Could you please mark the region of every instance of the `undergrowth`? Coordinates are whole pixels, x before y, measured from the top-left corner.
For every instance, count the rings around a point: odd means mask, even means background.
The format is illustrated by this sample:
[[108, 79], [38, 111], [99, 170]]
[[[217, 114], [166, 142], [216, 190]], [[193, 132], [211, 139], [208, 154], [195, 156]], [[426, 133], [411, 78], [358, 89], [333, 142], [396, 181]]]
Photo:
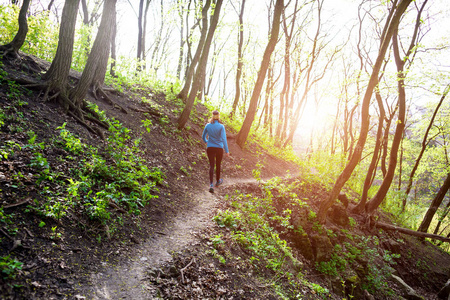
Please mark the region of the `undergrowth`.
[[[261, 268], [268, 269], [272, 274], [267, 283], [284, 299], [301, 299], [301, 294], [298, 293], [300, 285], [306, 285], [321, 295], [325, 296], [330, 292], [326, 289], [307, 281], [302, 272], [302, 265], [296, 257], [288, 243], [282, 236], [294, 229], [291, 220], [292, 209], [307, 207], [306, 203], [302, 201], [294, 191], [301, 183], [297, 181], [287, 184], [281, 179], [276, 177], [263, 184], [261, 182], [261, 195], [245, 194], [238, 191], [230, 197], [230, 208], [219, 211], [213, 219], [220, 227], [225, 227], [230, 230], [232, 240], [241, 247], [250, 253], [247, 259], [249, 265], [253, 265], [256, 270], [260, 270], [261, 274], [266, 273]], [[276, 204], [281, 198], [286, 205], [282, 211], [276, 208]], [[253, 172], [255, 178], [260, 181], [258, 169]], [[282, 285], [277, 282], [282, 278], [286, 285]]]
[[[345, 299], [352, 299], [357, 292], [365, 289], [373, 294], [380, 295], [393, 296], [393, 292], [388, 288], [387, 281], [394, 269], [392, 267], [399, 255], [391, 253], [385, 250], [379, 252], [380, 241], [374, 236], [365, 237], [354, 234], [351, 230], [342, 228], [337, 239], [338, 233], [318, 223], [316, 217], [316, 213], [308, 203], [308, 199], [302, 197], [306, 188], [317, 186], [317, 179], [312, 181], [275, 178], [263, 183], [259, 177], [260, 171], [256, 168], [253, 172], [255, 178], [259, 181], [260, 191], [247, 194], [237, 191], [232, 195], [227, 196], [230, 206], [225, 210], [220, 210], [213, 219], [221, 227], [228, 228], [232, 241], [249, 253], [246, 261], [262, 274], [266, 273], [263, 269], [269, 270], [272, 274], [268, 284], [285, 299], [291, 299], [302, 296], [297, 292], [302, 287], [307, 287], [325, 299], [329, 293], [328, 289], [306, 279], [306, 274], [298, 260], [289, 237], [296, 234], [308, 238], [309, 234], [326, 236], [333, 241], [334, 247], [328, 260], [315, 263], [317, 271], [333, 279], [339, 279], [343, 286], [342, 293]], [[303, 228], [294, 222], [293, 215], [303, 214], [309, 228]], [[349, 229], [355, 228], [356, 224], [354, 218], [349, 218]], [[282, 286], [276, 283], [282, 277], [287, 284]], [[222, 263], [226, 263], [226, 258], [216, 256]]]

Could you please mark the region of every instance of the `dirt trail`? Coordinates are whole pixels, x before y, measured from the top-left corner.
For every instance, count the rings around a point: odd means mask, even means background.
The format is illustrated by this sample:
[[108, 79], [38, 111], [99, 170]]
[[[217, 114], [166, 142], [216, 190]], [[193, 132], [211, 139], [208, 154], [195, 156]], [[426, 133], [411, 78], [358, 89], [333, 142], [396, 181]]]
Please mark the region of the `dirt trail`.
[[[92, 286], [90, 289], [88, 299], [154, 299], [155, 292], [154, 288], [150, 283], [145, 281], [145, 272], [151, 268], [156, 268], [162, 265], [163, 263], [171, 260], [171, 253], [179, 251], [188, 245], [195, 244], [198, 235], [197, 234], [213, 224], [211, 220], [219, 202], [220, 187], [216, 193], [212, 194], [207, 191], [198, 191], [192, 194], [192, 200], [193, 206], [191, 210], [180, 212], [178, 216], [173, 219], [170, 226], [168, 226], [161, 232], [155, 233], [146, 243], [136, 246], [135, 250], [130, 253], [121, 254], [130, 258], [124, 263], [117, 266], [107, 262], [103, 262], [104, 272], [91, 275]], [[244, 179], [225, 179], [224, 187], [238, 184], [256, 182], [254, 178], [248, 178]]]

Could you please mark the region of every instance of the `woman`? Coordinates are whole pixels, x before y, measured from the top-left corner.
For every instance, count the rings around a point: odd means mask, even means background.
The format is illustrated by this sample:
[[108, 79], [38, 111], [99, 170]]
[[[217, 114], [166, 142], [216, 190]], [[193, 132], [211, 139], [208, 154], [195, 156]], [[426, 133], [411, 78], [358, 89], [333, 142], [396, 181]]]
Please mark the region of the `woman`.
[[[228, 148], [225, 128], [221, 121], [220, 122], [219, 112], [215, 110], [212, 113], [212, 117], [209, 122], [205, 127], [202, 136], [203, 141], [207, 144], [207, 153], [209, 161], [210, 166], [209, 173], [210, 183], [210, 187], [209, 192], [214, 193], [213, 174], [214, 176], [214, 167], [216, 167], [216, 187], [223, 183], [223, 179], [220, 177], [220, 173], [221, 163], [223, 156], [223, 150], [229, 158], [229, 152]], [[208, 135], [208, 139], [206, 138]]]

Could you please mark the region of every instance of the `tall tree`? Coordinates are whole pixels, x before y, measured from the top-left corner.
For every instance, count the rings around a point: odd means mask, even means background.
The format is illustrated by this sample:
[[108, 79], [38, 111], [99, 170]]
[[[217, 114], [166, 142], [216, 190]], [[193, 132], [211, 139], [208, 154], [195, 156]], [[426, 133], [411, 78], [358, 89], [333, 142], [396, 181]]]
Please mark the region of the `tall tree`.
[[19, 29], [15, 36], [11, 42], [5, 45], [0, 46], [0, 54], [4, 56], [11, 56], [15, 58], [19, 57], [18, 52], [24, 43], [28, 32], [28, 27], [27, 16], [26, 16], [31, 0], [24, 0], [18, 16]]
[[[211, 4], [211, 0], [207, 0], [202, 10], [202, 23], [200, 40], [199, 40], [196, 51], [192, 60], [188, 67], [185, 81], [184, 85], [182, 89], [178, 95], [178, 98], [182, 99], [185, 102], [188, 95], [191, 89], [192, 85], [192, 79], [196, 70], [197, 64], [202, 54], [202, 51], [204, 47], [206, 38], [208, 31], [208, 11]], [[208, 50], [209, 52], [209, 45]]]
[[[281, 141], [285, 139], [288, 123], [290, 119], [291, 110], [292, 108], [289, 104], [289, 98], [291, 87], [291, 51], [291, 46], [294, 33], [294, 29], [296, 26], [298, 0], [295, 1], [295, 2], [293, 15], [288, 17], [291, 21], [288, 25], [287, 21], [286, 10], [283, 10], [282, 15], [282, 25], [284, 36], [285, 45], [284, 54], [284, 84], [280, 96], [280, 119], [283, 122], [279, 122], [277, 127], [277, 136], [279, 139]], [[298, 75], [294, 74], [294, 78]], [[320, 20], [320, 14], [319, 17]], [[293, 100], [292, 103], [293, 106]]]
[[82, 107], [82, 102], [88, 91], [92, 87], [95, 95], [97, 91], [102, 91], [101, 87], [104, 81], [110, 49], [110, 39], [111, 39], [113, 15], [116, 7], [117, 0], [105, 0], [102, 16], [97, 35], [81, 77], [78, 83], [71, 94], [71, 100], [76, 107]]
[[440, 227], [449, 213], [450, 211], [450, 202], [449, 200], [446, 206], [442, 215], [440, 216], [439, 216], [437, 224], [434, 230], [433, 234], [442, 234], [439, 232], [440, 228]]
[[375, 195], [366, 205], [366, 210], [368, 214], [372, 214], [375, 209], [377, 209], [384, 199], [391, 185], [394, 176], [397, 163], [398, 150], [404, 133], [406, 114], [406, 104], [405, 81], [406, 73], [411, 66], [414, 59], [414, 50], [416, 47], [419, 40], [419, 29], [422, 22], [421, 15], [428, 1], [429, 0], [425, 0], [422, 5], [417, 15], [414, 31], [408, 49], [407, 49], [404, 57], [400, 57], [400, 51], [398, 37], [398, 29], [395, 30], [393, 36], [393, 50], [395, 63], [397, 67], [397, 78], [398, 100], [398, 115], [396, 125], [396, 129], [394, 135], [390, 152], [389, 164], [387, 172], [383, 179], [380, 187]]
[[201, 52], [201, 57], [198, 64], [193, 80], [192, 87], [189, 93], [189, 96], [186, 102], [186, 104], [177, 122], [178, 129], [182, 129], [185, 125], [188, 120], [193, 106], [196, 98], [202, 90], [204, 83], [206, 71], [206, 66], [212, 41], [219, 19], [220, 12], [223, 0], [217, 0], [214, 10], [207, 36], [205, 41], [204, 46]]
[[143, 41], [144, 30], [143, 27], [143, 20], [144, 4], [145, 0], [141, 0], [139, 1], [138, 20], [138, 29], [137, 50], [137, 62], [138, 60], [137, 68], [137, 72], [141, 71], [141, 66], [143, 54], [145, 50], [145, 46], [142, 45]]
[[363, 187], [361, 198], [357, 206], [356, 205], [352, 212], [361, 213], [365, 210], [365, 206], [367, 201], [368, 193], [369, 189], [372, 184], [375, 175], [377, 163], [378, 163], [381, 149], [381, 140], [383, 132], [383, 124], [385, 116], [385, 112], [383, 102], [378, 88], [375, 92], [376, 99], [379, 109], [378, 126], [376, 136], [375, 145], [371, 160], [366, 176]]
[[242, 0], [239, 15], [239, 25], [238, 44], [237, 63], [237, 67], [235, 83], [235, 95], [232, 107], [230, 114], [230, 118], [233, 118], [235, 112], [240, 98], [240, 88], [241, 90], [240, 83], [242, 74], [243, 60], [243, 52], [244, 32], [243, 19], [245, 4], [245, 0]]
[[406, 206], [407, 198], [411, 190], [414, 177], [426, 148], [432, 139], [432, 138], [428, 139], [429, 133], [434, 123], [434, 121], [440, 108], [450, 89], [450, 83], [445, 89], [443, 94], [440, 99], [434, 111], [424, 135], [421, 144], [421, 150], [418, 155], [415, 162], [410, 174], [402, 205], [402, 210], [404, 210]]
[[381, 38], [382, 42], [363, 98], [361, 109], [361, 124], [359, 137], [351, 158], [344, 169], [339, 176], [325, 201], [321, 203], [318, 214], [318, 218], [321, 223], [325, 221], [328, 210], [337, 198], [342, 188], [350, 177], [361, 158], [363, 149], [366, 141], [370, 123], [369, 113], [370, 101], [371, 100], [373, 91], [378, 81], [378, 74], [381, 68], [385, 55], [390, 43], [392, 36], [397, 28], [401, 18], [412, 0], [400, 0], [399, 4], [397, 0], [396, 0], [392, 4], [393, 6], [391, 12], [387, 18], [385, 27], [383, 31], [384, 33]]
[[[101, 5], [104, 1], [96, 1], [95, 0], [93, 9], [89, 12], [88, 4], [87, 0], [81, 0], [82, 14], [82, 18], [84, 26], [88, 27], [92, 27], [98, 20], [101, 15], [99, 12], [100, 8], [101, 10]], [[91, 34], [89, 31], [85, 45], [85, 54], [87, 58], [90, 50], [89, 47], [91, 39]]]
[[151, 0], [140, 0], [139, 4], [138, 19], [138, 29], [137, 52], [137, 62], [138, 60], [137, 70], [138, 72], [145, 68], [145, 42], [147, 22], [147, 16], [149, 7]]
[[[184, 33], [184, 17], [185, 5], [186, 3], [182, 0], [177, 0], [177, 5], [178, 15], [180, 19], [180, 40], [179, 53], [179, 57], [176, 76], [180, 79], [182, 66], [183, 62], [184, 44], [185, 44]], [[190, 17], [189, 16], [188, 14], [186, 18]]]
[[267, 71], [270, 62], [270, 58], [275, 48], [278, 38], [280, 26], [280, 21], [282, 12], [284, 8], [284, 0], [277, 0], [275, 6], [275, 7], [272, 25], [272, 29], [268, 43], [266, 47], [258, 74], [257, 78], [250, 100], [249, 107], [246, 114], [243, 124], [237, 136], [236, 141], [238, 145], [242, 148], [246, 141], [249, 133], [256, 114], [258, 101], [260, 95]]
[[418, 229], [418, 231], [423, 232], [427, 232], [433, 218], [437, 210], [441, 204], [446, 194], [450, 188], [450, 172], [449, 172], [444, 182], [440, 188], [438, 192], [432, 201], [432, 202], [425, 215]]
[[115, 72], [117, 56], [116, 51], [116, 47], [117, 27], [117, 13], [118, 12], [114, 11], [112, 17], [113, 18], [112, 22], [112, 26], [111, 31], [112, 29], [111, 36], [111, 59], [110, 72], [109, 72], [112, 77], [117, 77], [117, 76]]
[[59, 92], [63, 94], [65, 98], [67, 97], [66, 93], [67, 89], [68, 77], [72, 61], [72, 57], [74, 41], [76, 21], [80, 0], [66, 0], [62, 13], [59, 35], [59, 39], [56, 53], [51, 65], [47, 72], [41, 77], [48, 83], [48, 91], [44, 94], [48, 95], [49, 90], [55, 90], [56, 96]]

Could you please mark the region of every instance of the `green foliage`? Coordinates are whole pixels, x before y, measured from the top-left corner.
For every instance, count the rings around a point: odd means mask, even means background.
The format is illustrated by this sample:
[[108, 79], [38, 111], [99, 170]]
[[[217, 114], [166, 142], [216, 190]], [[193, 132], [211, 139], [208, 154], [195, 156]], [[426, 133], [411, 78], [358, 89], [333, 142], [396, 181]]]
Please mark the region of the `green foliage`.
[[9, 140], [2, 145], [0, 145], [0, 161], [2, 161], [2, 159], [8, 159], [9, 156], [14, 154], [15, 150], [21, 150], [21, 149], [20, 145], [13, 141], [9, 141]]
[[192, 170], [192, 168], [193, 167], [189, 166], [186, 168], [183, 166], [181, 166], [180, 169], [180, 171], [186, 175], [186, 176], [190, 177], [191, 175], [189, 171], [190, 170]]
[[215, 236], [210, 238], [210, 239], [212, 243], [214, 248], [218, 249], [225, 243], [223, 239], [222, 239], [223, 237], [220, 233], [219, 235], [215, 235]]
[[[131, 140], [131, 131], [123, 126], [117, 120], [111, 120], [108, 137], [104, 149], [99, 151], [95, 148], [87, 146], [77, 137], [68, 130], [65, 123], [57, 128], [59, 135], [55, 137], [53, 145], [62, 148], [71, 154], [79, 157], [78, 166], [70, 170], [65, 180], [60, 180], [60, 174], [54, 173], [47, 158], [42, 151], [45, 147], [43, 142], [38, 143], [38, 138], [34, 132], [28, 131], [28, 144], [23, 148], [30, 149], [34, 152], [29, 165], [39, 173], [37, 183], [41, 185], [40, 197], [31, 208], [41, 216], [59, 221], [71, 211], [81, 212], [90, 218], [105, 224], [111, 221], [110, 205], [127, 210], [130, 214], [139, 215], [141, 208], [157, 196], [153, 193], [158, 190], [156, 186], [165, 180], [165, 175], [158, 167], [149, 168], [141, 156], [141, 151], [139, 147], [140, 139]], [[56, 227], [52, 232], [52, 239], [60, 236]], [[58, 189], [53, 188], [56, 182]], [[65, 159], [72, 159], [70, 155]], [[57, 159], [64, 159], [63, 156]], [[14, 149], [14, 144], [10, 148]]]
[[[328, 289], [321, 286], [321, 285], [314, 283], [309, 282], [307, 281], [302, 282], [307, 286], [308, 286], [315, 292], [319, 295], [323, 297], [324, 296], [328, 295], [330, 293]], [[300, 295], [301, 294], [297, 295], [300, 296]]]
[[92, 27], [88, 26], [82, 23], [76, 30], [76, 36], [74, 44], [72, 62], [72, 68], [80, 72], [82, 72], [86, 64], [88, 55], [91, 48], [93, 42], [92, 33]]
[[391, 292], [386, 282], [394, 270], [391, 266], [395, 264], [394, 259], [401, 256], [397, 254], [392, 254], [385, 250], [382, 256], [379, 254], [376, 247], [380, 243], [376, 237], [367, 237], [352, 236], [351, 242], [344, 242], [341, 244], [335, 244], [330, 260], [325, 262], [316, 263], [317, 270], [325, 274], [335, 277], [339, 277], [343, 280], [345, 279], [343, 276], [347, 270], [358, 268], [358, 262], [363, 261], [367, 261], [367, 273], [363, 283], [363, 288], [372, 293], [377, 292], [388, 294]]
[[286, 260], [291, 260], [294, 264], [298, 264], [285, 240], [279, 237], [281, 233], [274, 229], [276, 228], [293, 229], [290, 224], [291, 210], [287, 209], [278, 214], [273, 204], [273, 196], [269, 187], [267, 189], [264, 197], [253, 197], [252, 195], [236, 194], [232, 203], [232, 207], [224, 211], [219, 211], [217, 215], [213, 218], [219, 226], [230, 228], [233, 240], [252, 253], [253, 257], [250, 259], [249, 263], [257, 265], [262, 265], [278, 274], [283, 274], [288, 275], [283, 270]]
[[419, 201], [408, 201], [405, 210], [402, 210], [402, 205], [405, 195], [403, 191], [389, 190], [384, 201], [382, 202], [381, 206], [385, 211], [389, 212], [394, 216], [394, 220], [402, 225], [402, 226], [410, 228], [417, 228], [422, 220], [423, 214], [427, 210], [429, 206], [429, 202]]
[[15, 279], [19, 270], [21, 270], [23, 266], [23, 263], [14, 258], [11, 258], [9, 254], [8, 256], [0, 257], [0, 268], [3, 278], [3, 279], [8, 280]]
[[53, 178], [50, 171], [50, 166], [46, 158], [41, 154], [42, 153], [36, 152], [31, 160], [30, 165], [30, 167], [34, 168], [39, 172], [40, 176], [37, 182], [39, 183], [44, 180], [48, 180], [52, 181], [54, 179]]
[[234, 211], [227, 209], [228, 210], [224, 211], [219, 210], [216, 216], [213, 217], [213, 220], [221, 227], [227, 227], [233, 229], [237, 229], [239, 224], [239, 220], [242, 218], [242, 214], [238, 211]]
[[3, 109], [1, 107], [0, 109], [0, 129], [5, 123], [6, 115]]
[[148, 119], [144, 119], [146, 120], [141, 120], [142, 124], [141, 126], [145, 128], [148, 133], [150, 133], [152, 124], [152, 121]]
[[81, 141], [81, 140], [73, 135], [70, 131], [65, 128], [66, 124], [65, 122], [64, 124], [56, 128], [56, 129], [60, 131], [60, 136], [59, 134], [60, 139], [59, 141], [63, 143], [63, 148], [67, 151], [74, 154], [80, 154], [84, 151], [85, 147], [85, 146]]
[[[56, 52], [59, 30], [49, 18], [48, 12], [44, 11], [37, 14], [31, 15], [27, 17], [28, 27], [28, 33], [24, 44], [21, 50], [30, 54], [35, 55], [45, 60], [50, 61], [53, 59]], [[18, 23], [17, 21], [20, 7], [16, 5], [0, 5], [0, 18], [2, 21], [2, 25], [0, 29], [0, 44], [6, 44], [11, 42], [18, 30]]]

